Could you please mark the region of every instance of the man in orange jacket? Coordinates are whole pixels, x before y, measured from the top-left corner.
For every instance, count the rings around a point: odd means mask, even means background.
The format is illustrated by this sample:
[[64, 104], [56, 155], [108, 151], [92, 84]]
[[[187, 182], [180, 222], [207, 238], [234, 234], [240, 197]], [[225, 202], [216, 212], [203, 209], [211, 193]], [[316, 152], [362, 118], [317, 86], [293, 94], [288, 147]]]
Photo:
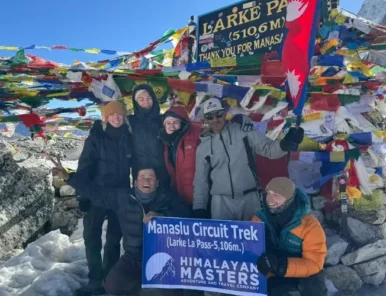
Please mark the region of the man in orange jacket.
[[266, 252], [259, 257], [257, 263], [258, 270], [268, 277], [268, 295], [273, 296], [299, 295], [326, 296], [327, 292], [323, 270], [324, 261], [327, 253], [325, 233], [318, 220], [313, 216], [309, 214], [310, 204], [308, 196], [296, 188], [292, 181], [284, 177], [279, 177], [271, 180], [267, 186], [262, 208], [251, 221], [265, 222], [266, 240]]

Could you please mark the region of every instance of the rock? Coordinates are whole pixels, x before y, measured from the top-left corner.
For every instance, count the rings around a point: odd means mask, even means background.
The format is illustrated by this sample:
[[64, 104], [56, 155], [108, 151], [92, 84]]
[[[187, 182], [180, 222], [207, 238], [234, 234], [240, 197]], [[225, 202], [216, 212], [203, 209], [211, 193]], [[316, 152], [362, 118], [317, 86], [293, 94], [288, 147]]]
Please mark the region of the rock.
[[1, 261], [7, 261], [11, 258], [20, 254], [25, 250], [21, 249], [17, 249], [19, 248], [11, 250], [10, 251], [5, 253], [2, 258], [0, 258]]
[[75, 196], [75, 189], [68, 185], [65, 185], [60, 188], [60, 195], [61, 197], [68, 196]]
[[357, 250], [342, 257], [342, 263], [346, 265], [352, 265], [360, 263], [376, 258], [386, 255], [386, 240], [378, 240], [378, 241], [372, 244], [367, 245]]
[[68, 198], [64, 200], [63, 199], [59, 201], [56, 207], [56, 208], [60, 208], [63, 211], [68, 211], [76, 209], [79, 209], [79, 204], [76, 198], [75, 197], [73, 198]]
[[332, 266], [336, 265], [340, 262], [341, 258], [345, 253], [347, 249], [348, 245], [349, 244], [338, 235], [337, 234], [326, 231], [327, 244], [328, 252], [325, 260], [325, 264], [328, 265]]
[[75, 145], [75, 148], [68, 152], [66, 156], [66, 160], [78, 160], [83, 149], [84, 145], [84, 141], [80, 141], [76, 147]]
[[22, 154], [25, 153], [37, 159], [45, 157], [45, 153], [52, 156], [60, 156], [63, 160], [68, 154], [72, 160], [78, 159], [80, 147], [78, 150], [78, 146], [83, 147], [84, 141], [65, 138], [57, 138], [54, 140], [50, 140], [47, 144], [43, 139], [39, 138], [32, 140], [28, 138], [23, 140], [17, 140], [19, 139], [8, 141], [17, 147], [17, 152]]
[[315, 211], [311, 211], [310, 214], [312, 214], [320, 223], [322, 226], [324, 223], [324, 215], [322, 211], [321, 211], [313, 210]]
[[53, 181], [52, 184], [55, 188], [59, 188], [59, 189], [67, 184], [66, 183], [64, 180], [57, 177], [53, 177]]
[[4, 144], [0, 142], [0, 258], [9, 251], [20, 246], [32, 237], [35, 233], [39, 231], [42, 227], [50, 218], [53, 212], [54, 206], [54, 199], [51, 170], [46, 164], [44, 160], [32, 158], [31, 153], [28, 158], [17, 163], [13, 158], [11, 153]]
[[324, 197], [322, 196], [315, 196], [313, 197], [312, 198], [312, 205], [315, 211], [316, 210], [322, 210], [324, 207], [325, 201], [326, 201]]
[[355, 270], [351, 269], [351, 268], [344, 265], [337, 265], [335, 266], [329, 267], [325, 269], [325, 273], [327, 278], [331, 280], [336, 288], [341, 291], [346, 292], [356, 292], [362, 287], [363, 283], [361, 279]]
[[80, 212], [78, 202], [74, 196], [73, 198], [57, 198], [56, 200], [55, 211], [50, 221], [52, 230], [56, 230], [58, 229], [64, 234], [71, 235], [76, 228], [78, 221], [78, 219], [82, 217], [82, 213]]
[[55, 212], [51, 219], [51, 230], [55, 230], [59, 229], [63, 234], [71, 235], [72, 233], [76, 228], [76, 226], [78, 222], [78, 216], [72, 212]]
[[379, 164], [375, 161], [374, 160], [368, 152], [366, 152], [362, 154], [361, 153], [361, 157], [363, 161], [366, 168], [376, 168], [378, 165]]
[[380, 286], [384, 281], [386, 276], [385, 271], [381, 271], [383, 272], [379, 272], [373, 275], [367, 276], [362, 277], [363, 282], [367, 284], [369, 284], [375, 286]]
[[348, 217], [348, 227], [350, 236], [357, 246], [361, 247], [368, 244], [373, 243], [381, 239], [386, 239], [386, 224], [378, 225], [373, 225], [364, 223], [354, 218]]
[[385, 272], [386, 268], [386, 256], [382, 256], [375, 259], [373, 259], [369, 261], [355, 265], [354, 266], [355, 269], [360, 276], [367, 276], [375, 274], [381, 272]]
[[371, 21], [380, 25], [386, 25], [386, 13], [383, 9], [379, 9], [379, 7], [384, 7], [385, 3], [384, 0], [366, 0], [362, 5], [362, 6], [358, 14], [358, 16]]
[[386, 211], [384, 207], [383, 209], [382, 209], [378, 211], [365, 211], [363, 212], [352, 210], [349, 211], [349, 216], [358, 220], [364, 223], [373, 224], [379, 225], [384, 223], [386, 219]]

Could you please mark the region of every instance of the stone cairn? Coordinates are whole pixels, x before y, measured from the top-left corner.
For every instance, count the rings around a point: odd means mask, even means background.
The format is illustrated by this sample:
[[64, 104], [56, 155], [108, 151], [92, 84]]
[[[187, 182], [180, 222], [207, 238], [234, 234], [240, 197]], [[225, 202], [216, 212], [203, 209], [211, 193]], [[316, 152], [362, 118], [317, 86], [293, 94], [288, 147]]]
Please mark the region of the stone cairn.
[[354, 293], [361, 289], [364, 284], [367, 284], [376, 287], [380, 286], [385, 280], [386, 270], [386, 198], [384, 191], [379, 190], [373, 194], [377, 196], [382, 196], [382, 202], [377, 204], [374, 199], [370, 199], [371, 205], [371, 209], [363, 207], [359, 209], [354, 206], [349, 206], [347, 219], [348, 237], [343, 238], [341, 231], [342, 225], [338, 225], [340, 221], [339, 208], [338, 215], [324, 215], [324, 204], [326, 200], [323, 196], [311, 196], [312, 209], [312, 214], [320, 221], [326, 232], [328, 253], [325, 262], [325, 268], [326, 276], [334, 285], [340, 291], [346, 293]]

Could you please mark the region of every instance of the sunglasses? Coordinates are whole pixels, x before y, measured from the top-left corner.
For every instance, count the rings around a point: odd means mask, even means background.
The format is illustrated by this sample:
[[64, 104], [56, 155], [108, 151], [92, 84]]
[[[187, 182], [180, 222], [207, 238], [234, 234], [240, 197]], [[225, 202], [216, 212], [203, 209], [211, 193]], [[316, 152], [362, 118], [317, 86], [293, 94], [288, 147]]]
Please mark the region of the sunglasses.
[[217, 111], [215, 112], [209, 113], [204, 115], [205, 119], [209, 120], [213, 120], [216, 117], [218, 119], [223, 117], [225, 113], [225, 111]]

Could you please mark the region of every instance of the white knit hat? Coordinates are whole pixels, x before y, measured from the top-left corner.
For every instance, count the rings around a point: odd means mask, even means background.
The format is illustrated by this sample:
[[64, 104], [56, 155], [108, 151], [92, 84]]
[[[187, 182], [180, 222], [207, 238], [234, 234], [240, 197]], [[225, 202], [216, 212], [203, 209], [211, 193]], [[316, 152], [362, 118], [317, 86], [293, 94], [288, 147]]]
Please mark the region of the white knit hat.
[[146, 92], [148, 93], [148, 90], [145, 89], [141, 89], [137, 91], [136, 90], [135, 97], [136, 102], [138, 97], [141, 93]]

